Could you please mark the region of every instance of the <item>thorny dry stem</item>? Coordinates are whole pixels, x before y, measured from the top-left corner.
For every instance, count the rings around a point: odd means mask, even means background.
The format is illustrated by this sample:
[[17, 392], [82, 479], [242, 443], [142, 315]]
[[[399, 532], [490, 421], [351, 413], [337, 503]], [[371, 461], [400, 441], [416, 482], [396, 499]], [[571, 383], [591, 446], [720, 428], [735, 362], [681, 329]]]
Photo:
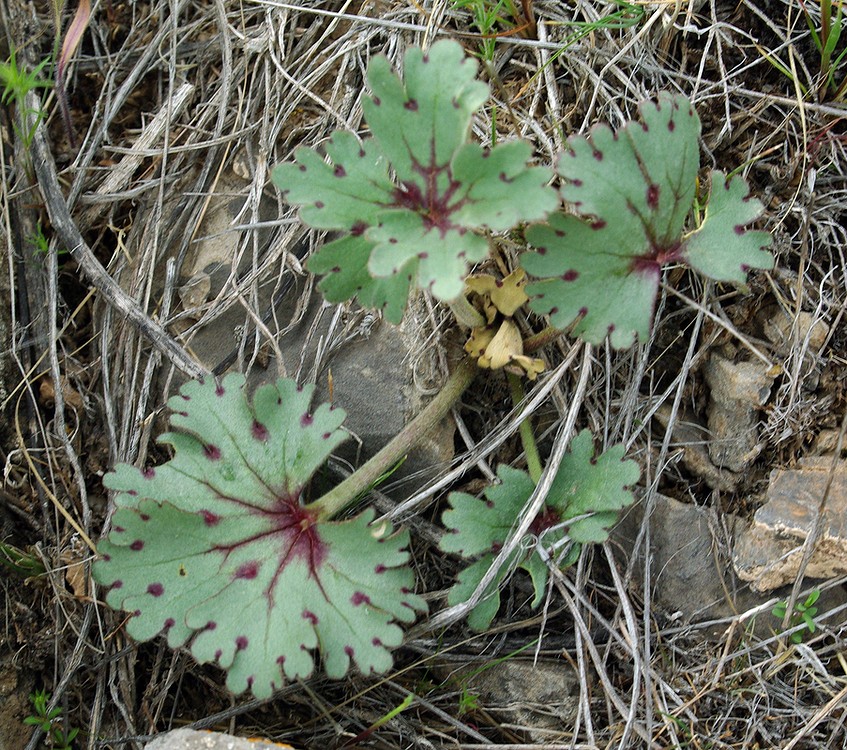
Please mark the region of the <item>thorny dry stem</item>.
[[[302, 351], [287, 373], [303, 381], [325, 380], [335, 353], [361, 343], [379, 323], [373, 315], [319, 304], [303, 261], [326, 237], [306, 231], [268, 183], [268, 170], [301, 144], [318, 146], [337, 128], [364, 132], [360, 104], [367, 61], [383, 52], [396, 63], [406, 48], [447, 35], [478, 50], [469, 15], [446, 0], [399, 2], [175, 0], [95, 6], [89, 31], [68, 71], [69, 102], [80, 149], [70, 149], [51, 98], [29, 153], [14, 142], [13, 107], [2, 112], [3, 262], [11, 283], [4, 315], [15, 331], [0, 373], [0, 397], [12, 429], [0, 431], [3, 538], [34, 549], [50, 567], [49, 587], [4, 581], [5, 629], [0, 636], [0, 670], [21, 675], [22, 692], [45, 684], [71, 726], [82, 727], [78, 747], [140, 748], [148, 737], [183, 722], [319, 747], [355, 736], [412, 692], [417, 702], [373, 735], [378, 746], [484, 748], [839, 747], [847, 743], [844, 579], [798, 585], [791, 601], [822, 588], [817, 633], [790, 649], [770, 612], [777, 595], [736, 613], [677, 621], [654, 605], [666, 571], [650, 568], [650, 517], [658, 492], [709, 508], [717, 529], [753, 512], [770, 468], [792, 466], [822, 431], [837, 431], [844, 409], [846, 258], [844, 102], [818, 99], [818, 61], [802, 13], [818, 20], [819, 6], [794, 0], [632, 5], [544, 0], [533, 3], [538, 36], [498, 38], [491, 70], [493, 101], [475, 120], [472, 134], [483, 143], [518, 136], [532, 140], [539, 161], [551, 163], [572, 134], [602, 120], [617, 126], [634, 115], [638, 101], [664, 88], [690, 95], [703, 121], [704, 166], [740, 170], [766, 205], [778, 252], [777, 270], [751, 279], [750, 294], [703, 285], [680, 270], [670, 269], [651, 338], [628, 351], [590, 350], [563, 337], [544, 343], [549, 368], [518, 409], [490, 408], [504, 391], [492, 375], [466, 396], [460, 422], [464, 449], [449, 466], [411, 496], [390, 485], [378, 503], [386, 518], [421, 528], [414, 556], [429, 592], [448, 587], [457, 564], [432, 553], [436, 517], [427, 516], [448, 490], [520, 457], [515, 435], [523, 418], [532, 417], [551, 474], [574, 426], [589, 426], [604, 446], [623, 441], [644, 468], [644, 519], [630, 561], [616, 543], [583, 554], [575, 570], [554, 574], [543, 614], [527, 612], [519, 578], [510, 583], [503, 616], [489, 633], [468, 637], [454, 612], [433, 594], [431, 618], [412, 631], [394, 674], [382, 681], [358, 676], [336, 685], [317, 676], [265, 703], [226, 695], [217, 673], [157, 644], [136, 648], [122, 636], [120, 616], [102, 608], [90, 583], [69, 573], [91, 559], [84, 542], [101, 534], [108, 505], [98, 477], [115, 462], [159, 460], [160, 406], [186, 374], [278, 371], [281, 344], [297, 336]], [[782, 367], [760, 425], [762, 453], [737, 494], [714, 489], [681, 458], [705, 447], [679, 437], [690, 415], [703, 418], [707, 402], [701, 369], [718, 346], [738, 357], [762, 360]], [[542, 735], [536, 727], [503, 727], [489, 710], [462, 716], [454, 686], [435, 666], [487, 663], [533, 642], [537, 658], [574, 670], [580, 679], [574, 720]], [[47, 6], [2, 0], [3, 61], [11, 48], [38, 62], [48, 53], [55, 33]], [[411, 354], [423, 391], [443, 380], [450, 357], [445, 312], [426, 301], [428, 334]], [[179, 294], [217, 241], [229, 256], [205, 297]], [[771, 343], [762, 333], [763, 320], [780, 315], [792, 333], [788, 347]], [[509, 539], [517, 545], [543, 496], [543, 482]], [[45, 257], [28, 242], [39, 220], [52, 244]], [[811, 346], [807, 316], [828, 326], [823, 344]], [[512, 238], [497, 238], [503, 262], [514, 265]], [[714, 560], [729, 569], [729, 544], [715, 542]], [[522, 319], [528, 337], [544, 330], [543, 320]], [[615, 26], [604, 20], [620, 10], [633, 22]], [[227, 345], [209, 348], [209, 330]]]

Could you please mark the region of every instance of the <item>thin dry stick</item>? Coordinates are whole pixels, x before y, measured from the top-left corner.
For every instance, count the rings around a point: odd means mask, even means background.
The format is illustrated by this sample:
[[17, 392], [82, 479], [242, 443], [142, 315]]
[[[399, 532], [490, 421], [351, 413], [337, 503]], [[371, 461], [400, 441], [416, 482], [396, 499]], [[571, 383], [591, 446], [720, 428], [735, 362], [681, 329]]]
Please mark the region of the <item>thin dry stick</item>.
[[[125, 292], [102, 266], [80, 233], [69, 212], [60, 188], [55, 163], [47, 142], [46, 127], [43, 122], [37, 122], [35, 115], [29, 115], [28, 126], [34, 128], [32, 141], [33, 165], [41, 192], [53, 226], [61, 242], [69, 251], [83, 272], [103, 296], [107, 303], [128, 318], [139, 330], [175, 366], [191, 378], [201, 377], [208, 372], [156, 322], [143, 311], [135, 300]], [[40, 105], [36, 92], [30, 92], [27, 96], [27, 107], [36, 113]]]

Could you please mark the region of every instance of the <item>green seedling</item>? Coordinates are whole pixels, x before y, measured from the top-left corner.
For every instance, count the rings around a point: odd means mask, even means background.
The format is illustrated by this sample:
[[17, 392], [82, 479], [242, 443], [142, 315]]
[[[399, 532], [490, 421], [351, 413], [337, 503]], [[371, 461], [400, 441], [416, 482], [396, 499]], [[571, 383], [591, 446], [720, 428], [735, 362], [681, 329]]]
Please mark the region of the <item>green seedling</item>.
[[[533, 522], [531, 533], [489, 587], [467, 618], [472, 630], [483, 631], [488, 628], [500, 607], [500, 586], [511, 568], [521, 568], [530, 574], [534, 590], [533, 607], [537, 607], [543, 598], [548, 576], [548, 560], [552, 560], [562, 569], [575, 562], [582, 544], [604, 542], [608, 537], [608, 530], [617, 520], [619, 511], [635, 500], [630, 488], [639, 480], [640, 470], [636, 461], [624, 460], [623, 446], [615, 446], [596, 457], [590, 432], [584, 430], [574, 438], [554, 480], [543, 509]], [[442, 551], [475, 560], [459, 574], [457, 581], [448, 593], [448, 605], [461, 604], [469, 599], [490, 567], [535, 488], [535, 484], [527, 473], [502, 465], [497, 472], [500, 484], [489, 487], [481, 499], [459, 491], [449, 495], [450, 509], [444, 512], [442, 520], [448, 531], [439, 543]]]
[[824, 98], [836, 101], [841, 99], [847, 89], [847, 76], [842, 73], [840, 82], [835, 78], [847, 54], [847, 48], [843, 45], [839, 52], [839, 44], [843, 27], [843, 3], [836, 3], [836, 11], [833, 17], [833, 0], [820, 0], [820, 26], [819, 30], [804, 0], [800, 0], [806, 22], [814, 44], [819, 53], [821, 78], [820, 91]]
[[[26, 102], [27, 95], [32, 91], [39, 88], [47, 89], [53, 87], [53, 82], [39, 77], [45, 67], [51, 63], [49, 59], [43, 60], [34, 70], [27, 72], [18, 66], [14, 49], [13, 49], [8, 60], [0, 64], [0, 85], [3, 89], [0, 93], [0, 102], [5, 105], [14, 104], [17, 110], [18, 119], [23, 126], [14, 125], [15, 132], [27, 148], [30, 144], [36, 128], [46, 114], [42, 109], [35, 110], [29, 107]], [[35, 122], [28, 127], [25, 126], [31, 115], [36, 115]]]
[[436, 298], [449, 302], [460, 297], [469, 265], [483, 260], [489, 252], [485, 231], [506, 231], [523, 221], [542, 219], [559, 204], [554, 190], [547, 185], [552, 176], [548, 168], [527, 166], [532, 146], [522, 141], [507, 142], [488, 150], [467, 140], [472, 117], [489, 96], [488, 86], [475, 79], [477, 66], [454, 41], [440, 40], [426, 53], [412, 48], [405, 54], [403, 80], [392, 72], [387, 58], [375, 57], [367, 73], [372, 93], [362, 104], [372, 136], [361, 141], [352, 133], [336, 132], [325, 146], [329, 162], [311, 148], [295, 150], [295, 163], [275, 167], [272, 178], [288, 201], [301, 207], [301, 219], [314, 228], [341, 231], [345, 235], [323, 247], [308, 261], [310, 271], [325, 276], [319, 286], [328, 302], [341, 302], [357, 297], [364, 306], [382, 309], [388, 321], [400, 322], [411, 286], [430, 290]]
[[487, 62], [493, 62], [497, 32], [509, 32], [515, 28], [518, 13], [513, 0], [454, 0], [453, 4], [456, 9], [463, 10], [470, 12], [474, 26], [482, 37], [480, 44], [480, 57]]
[[65, 730], [61, 716], [62, 712], [61, 706], [48, 709], [50, 694], [43, 690], [38, 690], [28, 696], [32, 706], [33, 714], [24, 718], [24, 724], [36, 727], [47, 736], [47, 740], [52, 750], [72, 750], [72, 743], [80, 731], [76, 728]]
[[546, 224], [530, 227], [525, 236], [536, 252], [523, 255], [520, 263], [528, 273], [543, 280], [527, 286], [531, 309], [548, 316], [555, 327], [564, 328], [575, 322], [573, 333], [596, 345], [608, 336], [612, 347], [629, 347], [637, 336], [644, 341], [648, 335], [663, 267], [683, 263], [715, 280], [743, 283], [750, 268], [771, 269], [774, 257], [764, 249], [772, 243], [770, 234], [745, 228], [763, 212], [761, 203], [751, 197], [744, 179], [710, 172], [711, 193], [699, 224], [689, 228], [699, 169], [699, 119], [687, 99], [662, 92], [656, 102], [644, 102], [640, 108], [642, 122], [631, 122], [615, 133], [606, 125], [595, 126], [588, 137], [572, 137], [556, 168], [563, 179], [561, 195], [575, 213], [557, 213]]
[[[791, 633], [790, 638], [793, 643], [798, 644], [802, 642], [806, 634], [812, 635], [818, 629], [814, 619], [818, 611], [818, 607], [814, 606], [820, 596], [820, 590], [813, 590], [803, 602], [799, 601], [795, 603], [793, 612], [789, 620], [789, 628], [794, 628], [800, 625], [805, 625], [803, 629]], [[781, 620], [785, 618], [788, 605], [788, 601], [783, 601], [776, 604], [772, 610], [772, 614]]]
[[45, 574], [46, 570], [40, 558], [32, 552], [23, 550], [11, 544], [3, 542], [0, 545], [0, 564], [11, 572], [25, 579], [41, 576]]
[[403, 632], [395, 622], [411, 622], [427, 605], [413, 592], [414, 578], [408, 564], [407, 533], [394, 533], [388, 524], [372, 529], [373, 510], [345, 520], [330, 521], [315, 507], [303, 503], [308, 481], [346, 434], [340, 428], [345, 412], [325, 405], [310, 410], [312, 387], [299, 388], [289, 379], [259, 388], [251, 402], [245, 397], [243, 376], [231, 374], [220, 382], [188, 382], [170, 402], [172, 431], [160, 437], [175, 451], [171, 461], [143, 470], [120, 464], [103, 482], [116, 493], [111, 533], [99, 547], [100, 559], [94, 564], [94, 578], [108, 589], [107, 604], [131, 613], [126, 632], [141, 642], [165, 632], [170, 647], [189, 646], [197, 662], [215, 662], [228, 672], [227, 685], [236, 694], [250, 688], [256, 697], [267, 697], [287, 680], [309, 676], [314, 670], [313, 650], [320, 652], [326, 674], [340, 679], [353, 662], [363, 673], [385, 672], [392, 664], [389, 648], [400, 644]]

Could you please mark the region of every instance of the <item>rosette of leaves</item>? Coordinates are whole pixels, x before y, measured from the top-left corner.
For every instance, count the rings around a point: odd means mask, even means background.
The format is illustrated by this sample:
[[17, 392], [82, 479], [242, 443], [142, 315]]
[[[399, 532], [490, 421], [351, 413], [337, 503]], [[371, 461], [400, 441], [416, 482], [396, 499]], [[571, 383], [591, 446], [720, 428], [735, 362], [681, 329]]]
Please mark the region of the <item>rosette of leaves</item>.
[[[591, 433], [584, 429], [573, 440], [559, 467], [542, 510], [532, 523], [531, 530], [468, 616], [469, 627], [477, 631], [486, 631], [500, 607], [500, 586], [513, 568], [521, 568], [530, 574], [534, 592], [532, 606], [537, 607], [543, 598], [548, 576], [548, 558], [563, 570], [575, 561], [583, 544], [604, 542], [608, 537], [608, 530], [617, 520], [619, 510], [631, 504], [634, 498], [631, 488], [640, 478], [640, 468], [634, 460], [624, 459], [624, 446], [616, 445], [596, 457]], [[450, 493], [449, 500], [450, 508], [443, 513], [442, 520], [448, 531], [439, 543], [442, 551], [457, 554], [474, 561], [462, 571], [448, 594], [448, 605], [461, 604], [469, 599], [488, 570], [513, 528], [517, 519], [535, 489], [535, 485], [527, 473], [504, 465], [498, 468], [499, 484], [489, 487], [482, 498], [460, 492]]]
[[163, 632], [172, 648], [188, 645], [196, 661], [216, 663], [228, 672], [227, 687], [237, 694], [250, 687], [255, 697], [267, 697], [287, 680], [312, 674], [315, 651], [319, 651], [327, 675], [341, 678], [353, 663], [364, 673], [383, 672], [392, 666], [390, 648], [401, 643], [402, 631], [397, 622], [411, 622], [427, 606], [413, 591], [414, 577], [407, 563], [407, 533], [393, 533], [390, 527], [371, 528], [372, 510], [347, 520], [329, 521], [315, 504], [304, 504], [303, 496], [312, 475], [347, 434], [340, 429], [344, 411], [323, 405], [311, 411], [312, 386], [300, 388], [287, 378], [259, 388], [250, 402], [244, 390], [244, 377], [233, 373], [221, 381], [189, 382], [169, 402], [173, 430], [159, 439], [173, 448], [173, 458], [157, 467], [142, 469], [120, 464], [103, 481], [116, 494], [111, 533], [99, 546], [100, 559], [94, 564], [94, 578], [107, 588], [106, 601], [111, 607], [131, 613], [125, 627], [132, 638], [144, 642]]
[[560, 158], [556, 169], [563, 179], [561, 195], [575, 213], [556, 213], [546, 224], [530, 227], [525, 236], [537, 252], [524, 254], [520, 263], [530, 274], [543, 279], [526, 287], [533, 311], [549, 315], [552, 325], [564, 329], [577, 320], [572, 333], [596, 345], [608, 336], [612, 347], [629, 347], [636, 337], [647, 338], [663, 267], [681, 262], [717, 281], [744, 283], [749, 269], [772, 269], [773, 257], [766, 249], [771, 243], [770, 233], [745, 228], [763, 213], [763, 204], [751, 197], [744, 179], [714, 170], [709, 174], [710, 193], [701, 216], [690, 222], [698, 184], [700, 120], [688, 99], [662, 92], [656, 102], [646, 101], [640, 107], [641, 122], [630, 122], [615, 133], [605, 123], [594, 127], [588, 137], [570, 137], [567, 151]]
[[361, 140], [350, 132], [336, 132], [325, 146], [327, 160], [318, 151], [300, 147], [294, 153], [295, 162], [278, 165], [271, 176], [288, 201], [299, 206], [302, 221], [315, 228], [342, 232], [342, 236], [321, 248], [308, 262], [309, 271], [325, 276], [319, 285], [327, 301], [340, 302], [357, 297], [363, 305], [382, 309], [387, 319], [396, 323], [402, 318], [410, 287], [429, 289], [439, 300], [450, 301], [461, 295], [468, 266], [486, 257], [489, 243], [479, 230], [506, 231], [520, 222], [542, 219], [560, 203], [554, 190], [547, 185], [553, 175], [547, 168], [526, 166], [532, 150], [528, 143], [513, 140], [488, 150], [467, 141], [472, 117], [489, 96], [488, 86], [476, 79], [477, 63], [466, 56], [458, 43], [445, 39], [434, 44], [426, 54], [414, 47], [405, 53], [402, 80], [393, 72], [385, 56], [372, 59], [367, 76], [372, 95], [363, 99], [363, 110], [372, 136]]

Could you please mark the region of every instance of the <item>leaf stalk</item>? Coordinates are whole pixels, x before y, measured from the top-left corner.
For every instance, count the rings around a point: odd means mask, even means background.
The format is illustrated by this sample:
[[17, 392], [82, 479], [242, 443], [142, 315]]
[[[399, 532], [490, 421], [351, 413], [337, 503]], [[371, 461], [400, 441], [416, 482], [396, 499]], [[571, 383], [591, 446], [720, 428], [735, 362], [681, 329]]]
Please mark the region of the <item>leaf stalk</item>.
[[305, 507], [315, 514], [316, 520], [322, 521], [336, 516], [367, 490], [391, 467], [432, 431], [435, 426], [445, 417], [474, 379], [478, 371], [477, 363], [466, 357], [450, 376], [437, 396], [385, 446], [351, 475], [331, 490]]

